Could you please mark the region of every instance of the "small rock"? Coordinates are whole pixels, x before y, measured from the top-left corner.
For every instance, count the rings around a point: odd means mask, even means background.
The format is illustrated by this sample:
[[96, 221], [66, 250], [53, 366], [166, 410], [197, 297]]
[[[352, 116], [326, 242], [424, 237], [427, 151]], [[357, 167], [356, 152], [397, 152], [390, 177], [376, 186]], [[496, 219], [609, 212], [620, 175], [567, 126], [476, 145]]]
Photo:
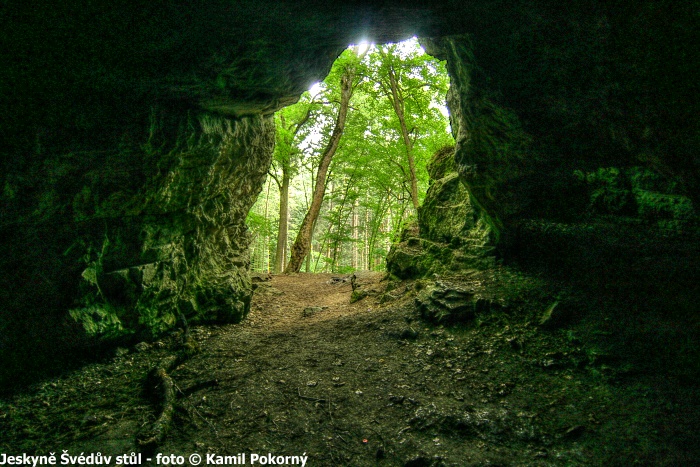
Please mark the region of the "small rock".
[[328, 307], [324, 307], [314, 306], [312, 307], [307, 307], [303, 310], [302, 315], [304, 317], [310, 317], [322, 311]]
[[254, 272], [250, 274], [251, 278], [251, 282], [256, 283], [266, 282], [272, 280], [272, 276], [270, 273], [258, 272]]
[[318, 385], [318, 382], [316, 381], [309, 381], [305, 384], [309, 387], [314, 387]]
[[361, 290], [353, 290], [352, 294], [351, 295], [350, 303], [354, 303], [368, 296], [368, 295], [367, 291]]
[[326, 283], [331, 284], [339, 284], [346, 283], [346, 282], [351, 279], [348, 277], [333, 277]]

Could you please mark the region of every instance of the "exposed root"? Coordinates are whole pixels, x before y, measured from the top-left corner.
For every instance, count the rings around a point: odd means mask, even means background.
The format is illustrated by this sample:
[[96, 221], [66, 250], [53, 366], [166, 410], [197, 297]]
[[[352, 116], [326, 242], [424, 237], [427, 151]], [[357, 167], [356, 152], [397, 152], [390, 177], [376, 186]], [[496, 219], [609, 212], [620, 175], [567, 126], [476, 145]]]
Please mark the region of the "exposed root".
[[137, 444], [146, 451], [153, 451], [164, 439], [172, 424], [174, 414], [178, 388], [168, 373], [185, 360], [198, 352], [199, 346], [190, 333], [189, 327], [184, 315], [180, 314], [184, 330], [181, 345], [180, 353], [170, 355], [161, 360], [157, 366], [151, 371], [147, 380], [150, 386], [159, 392], [159, 396], [162, 401], [160, 414], [150, 429], [146, 432], [137, 437]]
[[165, 436], [171, 427], [174, 413], [175, 412], [176, 388], [174, 381], [168, 374], [177, 364], [180, 359], [178, 355], [170, 355], [162, 360], [152, 371], [150, 375], [149, 380], [154, 382], [154, 387], [160, 390], [160, 397], [162, 398], [161, 413], [148, 432], [138, 437], [137, 444], [145, 449], [153, 449], [162, 442]]

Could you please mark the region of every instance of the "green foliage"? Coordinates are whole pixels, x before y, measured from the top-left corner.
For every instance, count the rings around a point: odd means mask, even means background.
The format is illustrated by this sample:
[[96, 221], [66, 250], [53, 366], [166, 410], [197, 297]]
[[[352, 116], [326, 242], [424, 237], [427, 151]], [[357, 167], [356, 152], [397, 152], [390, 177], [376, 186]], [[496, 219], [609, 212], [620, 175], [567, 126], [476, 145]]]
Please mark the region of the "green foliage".
[[[406, 220], [416, 217], [411, 201], [411, 177], [399, 120], [391, 101], [389, 69], [394, 73], [403, 104], [404, 115], [414, 154], [419, 199], [423, 198], [428, 187], [428, 172], [426, 167], [431, 157], [438, 149], [454, 143], [444, 111], [445, 97], [449, 84], [444, 64], [425, 54], [415, 40], [402, 43], [373, 47], [361, 58], [349, 48], [337, 59], [326, 80], [314, 87], [314, 94], [304, 93], [298, 102], [276, 113], [277, 136], [271, 175], [280, 188], [284, 171], [288, 171], [293, 179], [290, 189], [290, 234], [294, 232], [307, 208], [317, 162], [330, 137], [340, 98], [339, 78], [346, 67], [355, 66], [358, 78], [340, 145], [331, 165], [323, 208], [316, 225], [311, 265], [317, 269], [341, 272], [349, 268], [383, 269], [386, 255], [391, 243], [397, 239]], [[256, 255], [261, 249], [274, 251], [276, 246], [273, 233], [278, 226], [277, 212], [279, 198], [274, 194], [261, 196], [248, 218], [248, 224], [256, 239], [269, 239], [268, 246], [254, 245]], [[268, 207], [266, 220], [264, 215], [266, 202]]]
[[270, 221], [261, 213], [256, 209], [252, 209], [248, 214], [246, 219], [246, 223], [250, 229], [254, 232], [255, 235], [269, 235], [272, 231], [273, 226]]

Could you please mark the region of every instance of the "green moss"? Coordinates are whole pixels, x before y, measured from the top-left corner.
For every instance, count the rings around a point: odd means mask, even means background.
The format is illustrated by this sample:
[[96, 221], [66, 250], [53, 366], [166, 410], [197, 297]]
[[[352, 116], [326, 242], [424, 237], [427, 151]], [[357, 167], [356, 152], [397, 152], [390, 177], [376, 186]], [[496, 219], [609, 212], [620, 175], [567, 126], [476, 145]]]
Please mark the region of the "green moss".
[[456, 170], [453, 158], [452, 148], [448, 147], [436, 152], [430, 164], [430, 174], [440, 179], [431, 179], [429, 188], [423, 203], [419, 210], [417, 223], [408, 223], [402, 232], [399, 243], [392, 246], [391, 250], [387, 256], [387, 268], [391, 274], [403, 279], [426, 277], [436, 274], [455, 273], [464, 269], [480, 268], [492, 266], [494, 261], [486, 245], [489, 239], [489, 230], [485, 225], [483, 219], [476, 220], [469, 193]]
[[110, 338], [120, 337], [134, 332], [125, 329], [114, 311], [107, 306], [92, 305], [86, 307], [73, 309], [69, 311], [70, 316], [77, 322], [82, 325], [87, 335], [92, 336]]
[[648, 222], [653, 222], [666, 229], [679, 230], [694, 223], [697, 217], [692, 201], [688, 197], [675, 193], [677, 185], [673, 180], [669, 180], [647, 169], [636, 167], [622, 169], [614, 167], [607, 167], [591, 172], [575, 171], [574, 175], [581, 181], [586, 183], [589, 189], [589, 210], [594, 213], [633, 217]]

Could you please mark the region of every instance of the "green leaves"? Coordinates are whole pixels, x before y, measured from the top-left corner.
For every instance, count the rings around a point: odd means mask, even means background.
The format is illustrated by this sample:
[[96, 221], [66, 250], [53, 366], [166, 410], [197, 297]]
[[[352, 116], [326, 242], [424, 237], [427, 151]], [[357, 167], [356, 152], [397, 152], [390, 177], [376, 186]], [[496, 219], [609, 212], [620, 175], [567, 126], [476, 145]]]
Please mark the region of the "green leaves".
[[[423, 199], [428, 183], [426, 165], [435, 151], [453, 142], [446, 113], [445, 98], [449, 85], [445, 64], [425, 54], [416, 39], [404, 43], [373, 46], [363, 55], [358, 56], [353, 48], [347, 49], [336, 61], [327, 78], [315, 90], [316, 94], [304, 93], [298, 103], [284, 109], [276, 114], [277, 140], [271, 174], [281, 189], [282, 172], [289, 171], [293, 178], [290, 190], [291, 236], [308, 202], [314, 181], [312, 174], [331, 135], [339, 107], [341, 75], [350, 68], [355, 74], [353, 95], [342, 139], [332, 162], [326, 184], [328, 188], [314, 238], [314, 259], [320, 254], [319, 266], [338, 271], [349, 264], [362, 269], [383, 268], [383, 258], [406, 218], [415, 213], [412, 197], [412, 179], [415, 179], [418, 200]], [[263, 224], [251, 216], [251, 223], [259, 228]], [[413, 157], [413, 169], [409, 162], [408, 153]]]

